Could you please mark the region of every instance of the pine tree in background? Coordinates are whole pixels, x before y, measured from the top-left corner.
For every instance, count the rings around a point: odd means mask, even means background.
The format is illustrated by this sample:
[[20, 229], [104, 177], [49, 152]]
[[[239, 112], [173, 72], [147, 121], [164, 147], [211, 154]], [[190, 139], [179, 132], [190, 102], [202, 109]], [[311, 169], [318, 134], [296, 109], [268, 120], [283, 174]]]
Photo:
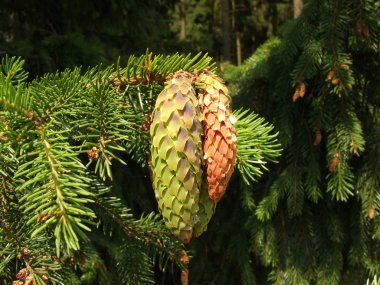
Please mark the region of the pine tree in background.
[[[206, 68], [210, 73], [214, 68], [210, 57], [199, 54], [195, 57], [178, 55], [166, 56], [148, 54], [139, 57], [131, 56], [123, 68], [116, 66], [91, 68], [86, 71], [78, 68], [52, 73], [27, 83], [28, 73], [23, 69], [24, 61], [19, 58], [3, 57], [0, 66], [0, 256], [0, 284], [29, 285], [62, 284], [171, 284], [179, 279], [180, 270], [183, 285], [192, 274], [187, 268], [189, 261], [187, 248], [172, 235], [173, 228], [182, 226], [181, 221], [189, 221], [184, 230], [194, 225], [194, 235], [199, 236], [206, 228], [215, 206], [207, 195], [207, 188], [200, 195], [198, 185], [190, 185], [192, 175], [202, 179], [202, 157], [191, 153], [191, 149], [178, 150], [183, 146], [188, 148], [189, 142], [196, 141], [200, 152], [202, 144], [201, 111], [191, 85], [184, 87], [180, 80], [172, 77], [175, 72], [182, 70], [179, 74], [187, 72], [193, 77]], [[237, 148], [236, 167], [247, 182], [261, 175], [267, 161], [275, 159], [281, 151], [272, 127], [247, 110], [239, 110], [234, 113], [238, 120], [236, 124]], [[174, 191], [174, 194], [163, 197], [165, 209], [158, 205], [172, 232], [167, 228], [158, 213], [148, 164], [152, 166], [157, 191]], [[195, 133], [192, 125], [187, 126], [188, 142], [170, 132], [177, 131], [174, 114], [186, 125], [190, 121], [200, 127]], [[152, 126], [152, 149], [149, 128], [157, 98], [157, 107], [154, 114], [163, 111], [160, 121], [166, 118], [167, 130], [155, 129], [155, 122]], [[161, 157], [170, 145], [161, 143], [161, 137], [173, 140], [175, 156]], [[185, 189], [191, 189], [195, 205], [190, 205]], [[197, 116], [191, 118], [195, 107], [199, 108]], [[151, 149], [154, 162], [148, 163]], [[166, 162], [172, 171], [162, 169]], [[165, 94], [164, 82], [171, 91]], [[174, 92], [175, 88], [183, 90], [183, 94]], [[183, 88], [194, 94], [190, 98]], [[192, 164], [190, 169], [181, 163]], [[187, 187], [179, 189], [180, 182]], [[186, 155], [189, 161], [182, 159]]]
[[[241, 279], [244, 284], [256, 284], [248, 280], [249, 275], [256, 275], [258, 284], [264, 284], [266, 279], [269, 284], [364, 284], [369, 276], [380, 273], [380, 215], [380, 48], [379, 3], [371, 0], [359, 1], [320, 1], [312, 0], [306, 2], [301, 15], [283, 28], [283, 36], [279, 39], [271, 39], [262, 46], [239, 68], [230, 67], [225, 74], [235, 95], [234, 102], [238, 105], [250, 106], [273, 123], [278, 131], [284, 151], [280, 162], [253, 191], [253, 196], [245, 196], [244, 190], [239, 196], [249, 216], [238, 226], [245, 227], [247, 235], [238, 241], [230, 240], [236, 252], [242, 252], [245, 259], [241, 272]], [[240, 228], [231, 225], [230, 231], [236, 231]]]

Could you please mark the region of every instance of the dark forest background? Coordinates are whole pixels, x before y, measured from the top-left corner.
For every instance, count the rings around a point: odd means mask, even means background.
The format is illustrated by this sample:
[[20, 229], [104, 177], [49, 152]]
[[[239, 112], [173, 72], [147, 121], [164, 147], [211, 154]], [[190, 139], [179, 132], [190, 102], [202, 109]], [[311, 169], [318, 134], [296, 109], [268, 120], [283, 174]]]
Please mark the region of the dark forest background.
[[179, 51], [183, 53], [205, 51], [217, 61], [226, 60], [239, 64], [270, 36], [278, 35], [281, 25], [293, 17], [293, 5], [302, 5], [302, 2], [294, 4], [288, 0], [265, 1], [257, 0], [180, 0], [153, 0], [149, 1], [131, 0], [126, 1], [120, 0], [85, 0], [81, 1], [69, 0], [55, 1], [43, 0], [17, 1], [3, 0], [0, 4], [0, 54], [20, 55], [25, 58], [29, 69], [34, 75], [78, 65], [88, 66], [102, 63], [106, 65], [115, 62], [118, 56], [126, 58], [130, 54], [145, 53], [147, 48], [157, 53], [171, 53]]

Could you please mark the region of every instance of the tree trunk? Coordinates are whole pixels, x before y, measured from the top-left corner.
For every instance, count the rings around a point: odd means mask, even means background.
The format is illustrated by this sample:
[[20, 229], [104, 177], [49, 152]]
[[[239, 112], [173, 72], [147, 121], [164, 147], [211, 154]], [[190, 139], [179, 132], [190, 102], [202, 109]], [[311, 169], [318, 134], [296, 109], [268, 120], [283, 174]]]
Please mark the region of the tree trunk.
[[221, 0], [222, 16], [222, 41], [223, 51], [222, 56], [223, 54], [223, 60], [228, 61], [232, 60], [231, 59], [231, 28], [230, 13], [230, 9], [229, 0]]
[[294, 18], [297, 18], [301, 13], [303, 6], [303, 0], [293, 0], [293, 6]]
[[272, 31], [272, 35], [277, 35], [278, 27], [278, 21], [279, 23], [278, 14], [277, 6], [276, 4], [272, 4], [270, 10], [271, 8], [271, 13]]
[[235, 46], [236, 64], [239, 65], [240, 65], [242, 61], [241, 48], [241, 35], [237, 21], [238, 18], [237, 13], [236, 4], [236, 0], [232, 0], [231, 5], [232, 3], [232, 27], [233, 33], [235, 40]]
[[180, 41], [182, 41], [186, 39], [186, 3], [187, 0], [181, 0], [180, 3], [180, 8], [179, 6], [180, 11], [178, 12], [180, 12], [179, 17], [180, 15], [180, 33], [179, 37]]
[[236, 33], [236, 53], [237, 65], [241, 65], [242, 61], [242, 57], [241, 42], [241, 34], [238, 30]]

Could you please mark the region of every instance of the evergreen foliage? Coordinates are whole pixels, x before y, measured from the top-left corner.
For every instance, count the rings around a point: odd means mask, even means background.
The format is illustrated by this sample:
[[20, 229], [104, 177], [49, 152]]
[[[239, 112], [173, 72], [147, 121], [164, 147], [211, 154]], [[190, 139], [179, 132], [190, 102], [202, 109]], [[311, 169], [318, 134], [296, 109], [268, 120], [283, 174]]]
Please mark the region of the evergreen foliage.
[[[199, 54], [193, 57], [176, 54], [171, 56], [154, 56], [148, 52], [140, 57], [130, 56], [125, 67], [115, 66], [103, 67], [99, 66], [86, 70], [76, 68], [42, 76], [27, 83], [28, 73], [23, 69], [24, 61], [19, 58], [5, 57], [1, 62], [0, 71], [0, 180], [0, 284], [9, 284], [13, 280], [26, 281], [31, 278], [34, 284], [83, 284], [152, 284], [170, 274], [175, 277], [179, 270], [188, 270], [179, 253], [185, 249], [183, 244], [171, 235], [158, 214], [149, 176], [148, 160], [150, 144], [147, 127], [156, 98], [163, 88], [163, 84], [172, 73], [182, 69], [191, 72], [206, 68], [213, 69], [210, 56]], [[280, 154], [280, 148], [272, 132], [272, 127], [256, 116], [242, 110], [235, 113], [240, 120], [237, 132], [242, 138], [240, 147], [238, 168], [246, 180], [259, 177], [267, 161], [275, 159]], [[251, 133], [246, 132], [245, 128], [249, 128]]]
[[284, 151], [279, 163], [271, 172], [248, 199], [242, 195], [243, 205], [257, 205], [248, 212], [249, 217], [240, 226], [246, 227], [246, 251], [250, 251], [250, 260], [259, 268], [264, 267], [266, 271], [256, 272], [256, 277], [265, 279], [271, 284], [364, 284], [368, 277], [380, 273], [379, 247], [380, 175], [379, 168], [380, 156], [379, 116], [380, 100], [379, 86], [380, 64], [379, 40], [380, 36], [379, 3], [375, 1], [312, 1], [307, 1], [301, 16], [284, 27], [282, 37], [269, 40], [263, 45], [240, 67], [230, 67], [226, 73], [237, 106], [252, 106], [256, 112], [274, 124]]
[[375, 285], [379, 284], [379, 280], [376, 275], [372, 280], [368, 279], [366, 285]]

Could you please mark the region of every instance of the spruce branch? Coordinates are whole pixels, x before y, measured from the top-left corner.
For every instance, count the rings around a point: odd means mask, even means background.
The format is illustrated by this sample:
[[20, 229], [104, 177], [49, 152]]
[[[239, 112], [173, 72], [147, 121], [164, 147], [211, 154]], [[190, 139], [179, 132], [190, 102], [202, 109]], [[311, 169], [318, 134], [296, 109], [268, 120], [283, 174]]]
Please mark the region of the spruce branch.
[[182, 267], [182, 266], [177, 253], [183, 249], [183, 244], [174, 238], [162, 222], [160, 217], [153, 213], [143, 216], [138, 220], [134, 219], [129, 209], [125, 207], [119, 199], [115, 197], [106, 197], [102, 195], [95, 196], [94, 203], [95, 203], [98, 215], [104, 225], [102, 226], [106, 226], [111, 222], [117, 224], [127, 237], [146, 245], [159, 255], [160, 264], [162, 265], [166, 263], [165, 259], [175, 260], [178, 266]]
[[23, 86], [14, 87], [12, 81], [8, 78], [0, 77], [0, 105], [6, 110], [11, 110], [24, 116], [27, 118], [33, 118], [34, 114], [31, 109], [32, 103], [32, 97], [29, 92], [25, 90]]
[[368, 278], [366, 284], [364, 285], [379, 285], [380, 283], [380, 279], [378, 279], [376, 275], [372, 278]]
[[53, 118], [60, 120], [69, 119], [64, 116], [70, 117], [72, 112], [72, 108], [77, 105], [81, 98], [80, 96], [83, 92], [87, 76], [83, 76], [80, 68], [74, 68], [72, 71], [67, 69], [61, 72], [57, 72], [53, 74], [48, 74], [31, 82], [28, 88], [35, 99], [35, 111], [39, 113], [45, 124], [49, 122]]
[[286, 192], [290, 189], [292, 182], [288, 178], [291, 174], [289, 168], [286, 168], [280, 175], [278, 179], [274, 182], [266, 196], [261, 200], [255, 212], [256, 215], [259, 220], [264, 221], [270, 219], [272, 215], [276, 212], [280, 200], [284, 197]]
[[21, 83], [21, 82], [25, 82], [28, 77], [28, 72], [25, 71], [23, 67], [24, 67], [25, 61], [20, 57], [16, 57], [14, 56], [10, 57], [7, 55], [1, 59], [0, 68], [0, 78], [4, 77], [9, 80], [13, 83], [17, 85]]
[[[40, 224], [32, 234], [32, 237], [37, 235], [50, 225], [55, 225], [56, 247], [57, 256], [60, 256], [63, 240], [69, 251], [80, 249], [79, 238], [86, 240], [88, 239], [82, 230], [88, 231], [91, 229], [85, 224], [91, 224], [90, 219], [95, 217], [93, 211], [85, 205], [91, 203], [93, 194], [88, 191], [89, 179], [86, 177], [85, 168], [77, 158], [77, 154], [61, 137], [65, 135], [65, 131], [57, 131], [53, 128], [58, 126], [53, 121], [38, 132], [39, 137], [36, 140], [34, 144], [36, 150], [29, 154], [33, 159], [24, 161], [20, 166], [15, 174], [15, 178], [19, 179], [20, 184], [16, 190], [25, 192], [25, 196], [19, 200], [23, 203], [24, 212], [32, 214], [27, 224]], [[34, 168], [30, 172], [30, 167]]]
[[[258, 204], [253, 215], [249, 214], [246, 226], [251, 235], [250, 251], [260, 259], [260, 263], [273, 269], [269, 282], [276, 284], [342, 284], [355, 282], [364, 283], [368, 276], [377, 274], [379, 269], [377, 256], [379, 235], [379, 177], [378, 172], [379, 150], [378, 127], [379, 91], [377, 87], [379, 79], [378, 41], [379, 37], [378, 5], [374, 5], [374, 1], [312, 1], [306, 2], [300, 17], [289, 23], [283, 29], [284, 33], [278, 42], [268, 41], [261, 47], [241, 67], [236, 67], [229, 76], [236, 91], [235, 102], [245, 106], [250, 105], [275, 124], [284, 150], [278, 167], [280, 175], [267, 175], [260, 192], [255, 193], [254, 200]], [[292, 93], [295, 99], [304, 96], [303, 100], [291, 103]]]
[[262, 169], [267, 171], [266, 164], [269, 162], [276, 162], [276, 158], [280, 155], [281, 150], [281, 145], [277, 141], [277, 134], [271, 134], [274, 128], [256, 114], [247, 110], [240, 109], [234, 112], [237, 120], [236, 124], [237, 140], [237, 168], [242, 175], [245, 183], [249, 185], [250, 183], [254, 181], [263, 174]]
[[297, 61], [292, 72], [293, 84], [294, 86], [304, 81], [312, 78], [316, 75], [319, 70], [321, 62], [322, 54], [322, 47], [318, 41], [309, 41], [305, 46], [304, 52], [302, 54], [297, 60]]
[[[107, 268], [105, 264], [106, 260], [103, 260], [101, 256], [101, 252], [90, 243], [84, 243], [80, 251], [76, 251], [74, 255], [70, 257], [71, 266], [75, 265], [81, 272], [80, 279], [81, 283], [90, 284], [97, 281], [100, 284], [109, 285], [113, 284], [117, 279], [115, 275], [110, 272]], [[109, 250], [109, 248], [106, 249]]]
[[330, 173], [327, 178], [328, 182], [327, 191], [332, 193], [335, 198], [342, 201], [347, 200], [349, 196], [353, 195], [354, 183], [354, 176], [348, 164], [349, 160], [353, 154], [357, 155], [364, 150], [364, 141], [361, 124], [355, 113], [349, 110], [339, 117], [343, 120], [337, 123], [331, 133], [329, 134], [327, 143], [329, 151], [329, 169]]
[[[366, 149], [364, 153], [364, 164], [358, 172], [358, 177], [356, 185], [356, 189], [359, 189], [359, 194], [361, 198], [362, 202], [362, 208], [363, 216], [367, 216], [371, 220], [375, 218], [378, 214], [380, 210], [380, 196], [378, 190], [376, 190], [380, 188], [380, 144], [379, 119], [374, 120], [370, 130], [371, 134], [368, 138], [367, 145]], [[376, 237], [380, 236], [376, 234]]]
[[116, 255], [117, 265], [117, 269], [121, 277], [121, 281], [125, 284], [131, 285], [136, 284], [155, 284], [154, 278], [153, 263], [153, 258], [149, 254], [143, 244], [133, 239], [125, 239], [123, 245], [118, 249], [119, 251]]
[[120, 152], [125, 151], [124, 144], [128, 139], [134, 129], [133, 124], [130, 119], [136, 115], [125, 104], [124, 99], [110, 83], [104, 78], [108, 78], [112, 72], [110, 68], [100, 71], [99, 68], [90, 70], [87, 74], [90, 78], [86, 85], [86, 89], [80, 93], [81, 98], [87, 98], [76, 105], [71, 112], [73, 119], [70, 124], [79, 128], [79, 132], [73, 138], [81, 143], [81, 152], [88, 152], [89, 162], [88, 166], [95, 161], [95, 171], [104, 180], [108, 177], [112, 179], [112, 171], [111, 167], [113, 158], [114, 159], [125, 165], [124, 161], [120, 156]]
[[115, 85], [122, 85], [126, 86], [130, 85], [147, 84], [153, 84], [154, 82], [162, 84], [167, 80], [167, 76], [181, 69], [187, 71], [192, 72], [197, 70], [201, 70], [207, 67], [214, 70], [214, 64], [211, 64], [211, 58], [206, 54], [199, 53], [192, 57], [191, 54], [184, 56], [177, 53], [173, 55], [163, 56], [165, 55], [154, 55], [147, 50], [146, 54], [139, 57], [131, 56], [128, 59], [126, 66], [122, 69], [117, 71], [115, 81]]

